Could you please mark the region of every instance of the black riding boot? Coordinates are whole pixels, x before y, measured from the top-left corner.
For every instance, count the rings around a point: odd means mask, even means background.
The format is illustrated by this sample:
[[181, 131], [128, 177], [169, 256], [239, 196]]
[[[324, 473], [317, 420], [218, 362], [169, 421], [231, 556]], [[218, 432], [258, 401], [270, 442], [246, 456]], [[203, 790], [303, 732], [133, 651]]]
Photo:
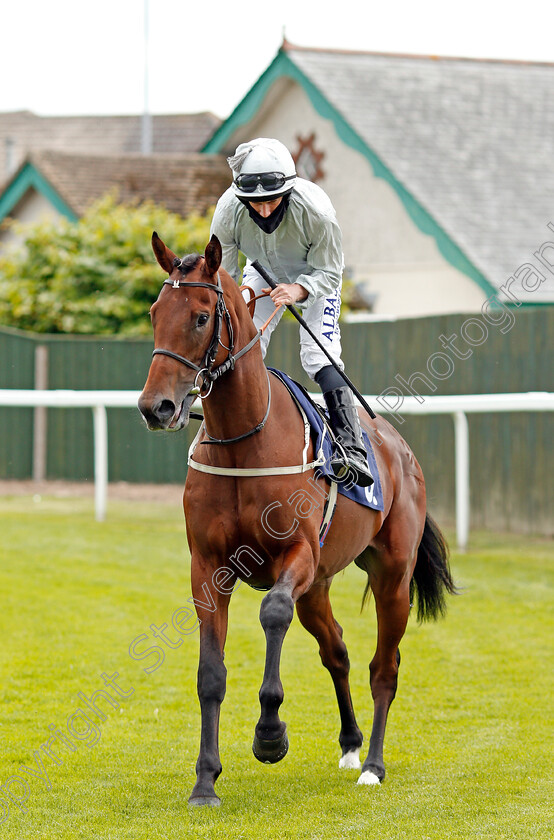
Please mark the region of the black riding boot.
[[324, 392], [323, 396], [329, 412], [330, 424], [346, 455], [346, 460], [342, 458], [340, 450], [334, 453], [331, 463], [334, 472], [340, 479], [344, 476], [346, 468], [351, 470], [356, 484], [363, 487], [368, 487], [372, 485], [374, 480], [369, 469], [358, 415], [350, 388], [345, 386]]

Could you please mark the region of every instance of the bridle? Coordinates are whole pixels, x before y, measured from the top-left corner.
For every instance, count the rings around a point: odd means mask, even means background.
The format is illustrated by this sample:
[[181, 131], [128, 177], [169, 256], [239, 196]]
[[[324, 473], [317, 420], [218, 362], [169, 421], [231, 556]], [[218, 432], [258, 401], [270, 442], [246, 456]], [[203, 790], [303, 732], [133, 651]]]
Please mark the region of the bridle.
[[[199, 397], [204, 400], [212, 390], [213, 382], [229, 370], [234, 368], [236, 361], [253, 347], [261, 339], [261, 331], [245, 346], [238, 353], [234, 354], [234, 335], [230, 315], [225, 302], [219, 271], [217, 277], [217, 284], [205, 282], [183, 281], [167, 279], [163, 285], [168, 285], [173, 288], [186, 287], [201, 287], [215, 291], [218, 296], [214, 314], [214, 328], [211, 340], [201, 366], [174, 352], [164, 348], [155, 348], [151, 356], [164, 355], [174, 359], [196, 371], [195, 387], [197, 387], [198, 378], [202, 375]], [[224, 347], [228, 352], [227, 358], [215, 369], [214, 365], [219, 346]], [[229, 347], [223, 344], [220, 337], [224, 320], [226, 324], [229, 338]], [[202, 395], [202, 390], [205, 386], [208, 382], [208, 390]], [[180, 264], [180, 260], [176, 259], [174, 263], [177, 268]]]
[[[214, 327], [211, 340], [205, 355], [202, 365], [198, 365], [185, 357], [165, 348], [157, 348], [153, 350], [152, 356], [164, 355], [177, 361], [196, 371], [194, 388], [198, 388], [198, 394], [201, 400], [207, 398], [211, 392], [214, 381], [230, 370], [234, 369], [236, 361], [248, 352], [261, 338], [262, 330], [259, 330], [251, 341], [234, 354], [234, 335], [230, 316], [225, 300], [219, 272], [217, 272], [217, 284], [205, 282], [184, 281], [167, 279], [162, 283], [176, 289], [182, 287], [199, 287], [209, 289], [217, 293], [217, 300], [214, 313]], [[226, 444], [236, 442], [255, 434], [263, 428], [269, 415], [271, 400], [271, 388], [269, 387], [267, 409], [263, 420], [248, 432], [233, 438], [223, 439], [214, 438], [206, 431], [209, 440], [202, 443]], [[220, 346], [227, 350], [228, 355], [220, 365], [214, 367], [216, 357]], [[229, 338], [229, 347], [222, 343], [221, 336], [223, 321], [226, 324]], [[181, 261], [177, 257], [174, 261], [174, 267], [181, 267]], [[207, 386], [207, 392], [201, 392]]]

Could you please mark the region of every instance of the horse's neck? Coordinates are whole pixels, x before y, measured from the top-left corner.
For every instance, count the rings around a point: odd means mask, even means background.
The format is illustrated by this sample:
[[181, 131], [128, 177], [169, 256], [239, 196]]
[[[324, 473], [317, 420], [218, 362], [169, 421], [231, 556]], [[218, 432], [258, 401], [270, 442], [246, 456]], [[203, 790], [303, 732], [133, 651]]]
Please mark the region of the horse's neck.
[[[219, 438], [235, 437], [249, 431], [260, 423], [264, 417], [267, 409], [269, 396], [269, 385], [267, 373], [262, 357], [259, 341], [238, 360], [234, 369], [230, 370], [214, 383], [212, 392], [204, 403], [204, 413], [208, 432], [213, 436]], [[247, 345], [250, 340], [257, 334], [238, 288], [234, 286], [228, 305], [234, 336], [234, 354]], [[222, 335], [222, 343], [229, 347], [229, 338], [226, 327]]]

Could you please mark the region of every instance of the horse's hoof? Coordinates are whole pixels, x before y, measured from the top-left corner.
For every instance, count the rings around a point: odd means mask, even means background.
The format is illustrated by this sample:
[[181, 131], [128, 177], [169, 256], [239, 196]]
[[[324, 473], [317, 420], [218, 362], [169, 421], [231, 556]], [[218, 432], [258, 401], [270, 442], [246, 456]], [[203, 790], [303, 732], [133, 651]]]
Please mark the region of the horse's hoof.
[[369, 770], [365, 770], [360, 776], [357, 781], [357, 784], [362, 785], [377, 785], [377, 786], [381, 784], [381, 780], [376, 774]]
[[255, 735], [252, 747], [253, 752], [256, 758], [261, 762], [267, 764], [273, 764], [278, 762], [284, 758], [288, 751], [289, 747], [289, 743], [286, 729], [282, 736], [275, 740], [264, 740]]
[[210, 796], [191, 796], [188, 801], [188, 805], [194, 807], [205, 806], [214, 807], [218, 807], [221, 805], [221, 801], [219, 797], [215, 794]]
[[343, 754], [339, 762], [339, 768], [344, 769], [361, 769], [361, 764], [359, 756], [360, 750], [360, 746], [347, 752]]

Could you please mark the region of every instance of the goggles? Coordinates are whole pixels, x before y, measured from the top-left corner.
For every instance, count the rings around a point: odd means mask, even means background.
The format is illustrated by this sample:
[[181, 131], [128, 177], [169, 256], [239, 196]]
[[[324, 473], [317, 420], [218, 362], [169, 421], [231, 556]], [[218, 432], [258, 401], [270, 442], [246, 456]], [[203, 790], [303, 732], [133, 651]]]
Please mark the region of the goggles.
[[266, 172], [268, 173], [252, 174], [246, 173], [238, 175], [234, 181], [235, 185], [243, 192], [252, 194], [260, 183], [264, 191], [269, 192], [280, 190], [285, 186], [286, 181], [296, 178], [296, 174], [286, 176], [282, 173], [278, 172]]

